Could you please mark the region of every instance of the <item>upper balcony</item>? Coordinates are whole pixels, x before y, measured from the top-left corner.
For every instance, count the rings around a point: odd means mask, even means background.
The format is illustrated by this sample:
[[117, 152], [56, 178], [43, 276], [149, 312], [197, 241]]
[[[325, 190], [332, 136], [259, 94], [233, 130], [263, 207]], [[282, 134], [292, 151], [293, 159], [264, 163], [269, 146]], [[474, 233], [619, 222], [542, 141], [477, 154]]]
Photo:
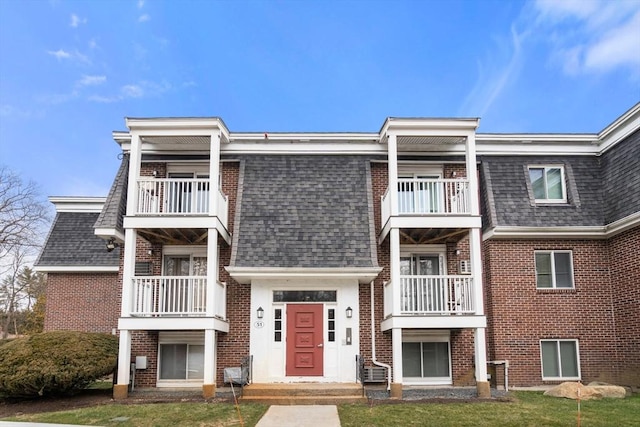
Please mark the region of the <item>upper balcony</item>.
[[[470, 182], [468, 178], [452, 179], [433, 179], [412, 178], [408, 179], [397, 179], [397, 191], [392, 195], [388, 187], [381, 199], [381, 219], [383, 227], [381, 239], [385, 237], [390, 227], [407, 228], [467, 228], [480, 226], [480, 217], [473, 214], [472, 201], [470, 194]], [[392, 202], [395, 197], [396, 203], [395, 210]]]
[[125, 287], [125, 292], [129, 292], [130, 305], [124, 303], [120, 325], [126, 328], [155, 329], [197, 329], [211, 327], [218, 330], [228, 332], [228, 324], [226, 320], [226, 300], [227, 292], [226, 283], [218, 281], [213, 283], [209, 282], [206, 276], [136, 276], [132, 278], [130, 287]]
[[[139, 178], [137, 182], [137, 194], [135, 216], [210, 216], [211, 184], [208, 178], [177, 179], [173, 178]], [[216, 214], [222, 224], [226, 229], [228, 218], [228, 198], [219, 188], [214, 194], [214, 201], [217, 205]]]
[[399, 327], [427, 328], [432, 327], [466, 327], [477, 326], [486, 322], [483, 315], [479, 316], [476, 298], [476, 292], [473, 275], [400, 275], [398, 280], [386, 282], [384, 289], [384, 320], [382, 326], [383, 330]]

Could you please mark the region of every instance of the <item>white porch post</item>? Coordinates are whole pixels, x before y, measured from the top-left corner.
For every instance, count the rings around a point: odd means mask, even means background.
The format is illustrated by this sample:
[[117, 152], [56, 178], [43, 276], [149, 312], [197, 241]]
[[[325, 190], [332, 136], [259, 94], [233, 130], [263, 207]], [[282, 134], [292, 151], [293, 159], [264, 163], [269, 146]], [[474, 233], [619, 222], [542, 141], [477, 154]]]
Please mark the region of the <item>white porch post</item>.
[[475, 344], [475, 374], [477, 386], [478, 397], [484, 398], [488, 398], [491, 396], [489, 383], [487, 380], [487, 370], [486, 345], [485, 328], [476, 328], [474, 340]]
[[218, 216], [218, 196], [220, 183], [219, 179], [220, 169], [220, 150], [221, 134], [220, 130], [217, 130], [210, 135], [210, 156], [209, 175], [210, 179], [209, 210], [209, 216]]
[[390, 212], [391, 216], [398, 216], [398, 175], [397, 152], [397, 138], [395, 134], [389, 134], [387, 143], [388, 145], [388, 192], [390, 200]]
[[133, 282], [135, 267], [135, 259], [137, 239], [137, 231], [134, 229], [125, 229], [125, 239], [123, 251], [123, 272], [122, 287], [121, 310], [121, 317], [130, 317], [133, 306]]
[[401, 294], [400, 271], [400, 245], [399, 228], [391, 228], [389, 236], [390, 240], [390, 276], [391, 280], [393, 297], [392, 302], [392, 315], [396, 316], [400, 315], [401, 307]]
[[125, 399], [128, 395], [128, 389], [130, 377], [131, 344], [131, 331], [127, 330], [120, 330], [119, 342], [118, 361], [117, 381], [113, 391], [113, 395], [114, 399]]
[[484, 315], [483, 288], [483, 278], [481, 252], [481, 240], [482, 242], [481, 231], [479, 228], [473, 228], [469, 230], [469, 242], [471, 269], [474, 293], [474, 309], [476, 315]]
[[137, 133], [133, 132], [131, 134], [131, 142], [129, 164], [127, 198], [127, 203], [126, 216], [134, 216], [137, 210], [138, 194], [138, 183], [137, 181], [140, 176], [141, 162], [141, 142], [140, 137]]
[[466, 165], [467, 177], [469, 181], [469, 198], [471, 213], [473, 215], [480, 215], [478, 191], [479, 187], [478, 180], [476, 155], [475, 134], [476, 133], [472, 132], [467, 136], [466, 145]]
[[215, 379], [217, 365], [216, 360], [217, 355], [216, 348], [216, 331], [212, 329], [205, 330], [204, 353], [204, 371], [203, 394], [203, 398], [213, 398], [215, 395], [216, 384]]
[[207, 247], [207, 263], [206, 308], [206, 317], [212, 317], [217, 314], [221, 314], [215, 312], [215, 308], [218, 302], [215, 299], [215, 293], [217, 285], [218, 273], [218, 231], [214, 228], [208, 228]]
[[393, 381], [391, 385], [391, 398], [402, 398], [403, 365], [402, 364], [402, 328], [392, 328], [392, 348], [393, 370]]

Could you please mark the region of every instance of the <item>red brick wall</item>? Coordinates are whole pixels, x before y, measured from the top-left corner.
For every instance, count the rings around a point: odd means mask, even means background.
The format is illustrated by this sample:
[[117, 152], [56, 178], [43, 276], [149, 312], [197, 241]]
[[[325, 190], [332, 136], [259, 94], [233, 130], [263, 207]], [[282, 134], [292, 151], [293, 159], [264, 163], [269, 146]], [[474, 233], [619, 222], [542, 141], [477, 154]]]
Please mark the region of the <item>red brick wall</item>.
[[[389, 239], [386, 239], [377, 249], [378, 265], [383, 268], [374, 282], [374, 294], [375, 298], [374, 307], [376, 335], [376, 360], [392, 365], [392, 347], [391, 332], [383, 333], [380, 328], [380, 324], [384, 317], [384, 282], [390, 281], [390, 256]], [[370, 284], [359, 286], [360, 322], [360, 353], [369, 363], [372, 357], [371, 336], [371, 301]], [[373, 196], [375, 236], [377, 237], [381, 230], [381, 198], [388, 186], [387, 163], [371, 163], [371, 179]]]
[[47, 298], [44, 327], [44, 331], [65, 330], [111, 333], [113, 328], [117, 328], [117, 323], [120, 311], [120, 300], [118, 294], [118, 273], [48, 273], [46, 294]]
[[[231, 247], [225, 243], [221, 243], [219, 266], [219, 279], [227, 284], [227, 316], [229, 323], [229, 333], [218, 333], [218, 350], [216, 384], [223, 385], [223, 369], [226, 367], [239, 366], [242, 358], [249, 355], [250, 341], [250, 312], [251, 286], [238, 283], [232, 279], [224, 267], [229, 266], [231, 254]], [[222, 190], [229, 198], [229, 232], [233, 233], [235, 222], [240, 164], [239, 162], [222, 162]]]
[[[607, 242], [596, 240], [493, 240], [485, 242], [486, 272], [485, 272], [487, 300], [491, 305], [488, 334], [491, 345], [490, 358], [510, 360], [509, 383], [515, 386], [530, 386], [543, 384], [541, 370], [539, 339], [548, 338], [578, 339], [582, 379], [587, 382], [595, 380], [615, 381], [618, 353], [612, 309], [612, 292], [609, 277]], [[534, 251], [539, 250], [573, 250], [575, 290], [536, 290]]]
[[640, 387], [640, 227], [636, 227], [608, 240], [608, 245], [611, 270], [611, 278], [613, 294], [613, 305], [615, 316], [615, 330], [618, 338], [616, 346], [620, 359], [619, 384]]
[[136, 356], [147, 356], [147, 369], [141, 370], [136, 370], [135, 377], [135, 387], [155, 387], [157, 379], [158, 345], [158, 331], [132, 331], [131, 362], [134, 363]]

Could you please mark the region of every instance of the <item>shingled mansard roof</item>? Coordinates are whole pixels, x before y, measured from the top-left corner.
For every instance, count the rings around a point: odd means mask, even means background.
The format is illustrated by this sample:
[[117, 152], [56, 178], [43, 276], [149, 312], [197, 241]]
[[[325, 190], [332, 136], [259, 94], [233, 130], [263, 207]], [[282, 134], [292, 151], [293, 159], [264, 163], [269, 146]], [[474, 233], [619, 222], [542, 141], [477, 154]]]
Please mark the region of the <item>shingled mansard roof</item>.
[[231, 265], [236, 267], [327, 268], [356, 267], [377, 267], [372, 222], [373, 221], [369, 166], [370, 159], [364, 156], [276, 155], [261, 156], [245, 156], [241, 158], [243, 162], [242, 190], [239, 196], [239, 222], [236, 226], [234, 248]]
[[129, 154], [124, 154], [119, 168], [102, 210], [95, 223], [94, 227], [97, 229], [112, 229], [119, 233], [124, 234], [123, 221], [126, 211], [129, 162]]
[[99, 216], [99, 212], [64, 212], [57, 213], [48, 238], [38, 260], [35, 265], [45, 271], [50, 267], [117, 267], [119, 263], [119, 249], [107, 253], [105, 241], [95, 235], [93, 226]]

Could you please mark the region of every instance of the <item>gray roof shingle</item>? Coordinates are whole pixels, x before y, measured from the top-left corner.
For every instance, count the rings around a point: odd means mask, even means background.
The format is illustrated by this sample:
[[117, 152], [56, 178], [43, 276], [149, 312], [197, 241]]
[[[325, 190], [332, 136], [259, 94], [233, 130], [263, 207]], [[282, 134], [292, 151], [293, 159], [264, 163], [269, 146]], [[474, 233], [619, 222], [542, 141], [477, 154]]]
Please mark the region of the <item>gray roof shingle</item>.
[[93, 212], [58, 212], [51, 229], [50, 233], [38, 260], [36, 266], [89, 266], [93, 267], [100, 266], [119, 266], [119, 248], [111, 252], [107, 252], [104, 241], [95, 235], [93, 226], [98, 217], [99, 213]]
[[114, 181], [107, 197], [103, 208], [94, 225], [95, 228], [109, 228], [117, 230], [119, 232], [123, 232], [123, 218], [126, 213], [127, 195], [128, 176], [129, 168], [129, 155], [124, 153], [120, 167], [117, 172]]
[[603, 175], [605, 204], [604, 211], [605, 219], [608, 224], [632, 214], [640, 211], [640, 129], [632, 134], [603, 154], [601, 160]]
[[[604, 226], [602, 183], [599, 160], [596, 156], [484, 156], [481, 161], [483, 189], [489, 193], [483, 195], [483, 203], [489, 203], [493, 199], [493, 206], [490, 210], [491, 216], [484, 226], [532, 226], [543, 227], [566, 226]], [[546, 165], [549, 164], [564, 164], [567, 189], [568, 203], [555, 205], [537, 205], [533, 203], [527, 168], [528, 165]], [[484, 212], [490, 211], [485, 205]]]
[[378, 263], [374, 259], [375, 250], [372, 246], [370, 205], [368, 176], [370, 159], [364, 156], [268, 155], [268, 156], [243, 156], [243, 171], [240, 204], [239, 222], [236, 226], [237, 249], [231, 266], [248, 267], [289, 267], [312, 268], [349, 267], [376, 267]]

